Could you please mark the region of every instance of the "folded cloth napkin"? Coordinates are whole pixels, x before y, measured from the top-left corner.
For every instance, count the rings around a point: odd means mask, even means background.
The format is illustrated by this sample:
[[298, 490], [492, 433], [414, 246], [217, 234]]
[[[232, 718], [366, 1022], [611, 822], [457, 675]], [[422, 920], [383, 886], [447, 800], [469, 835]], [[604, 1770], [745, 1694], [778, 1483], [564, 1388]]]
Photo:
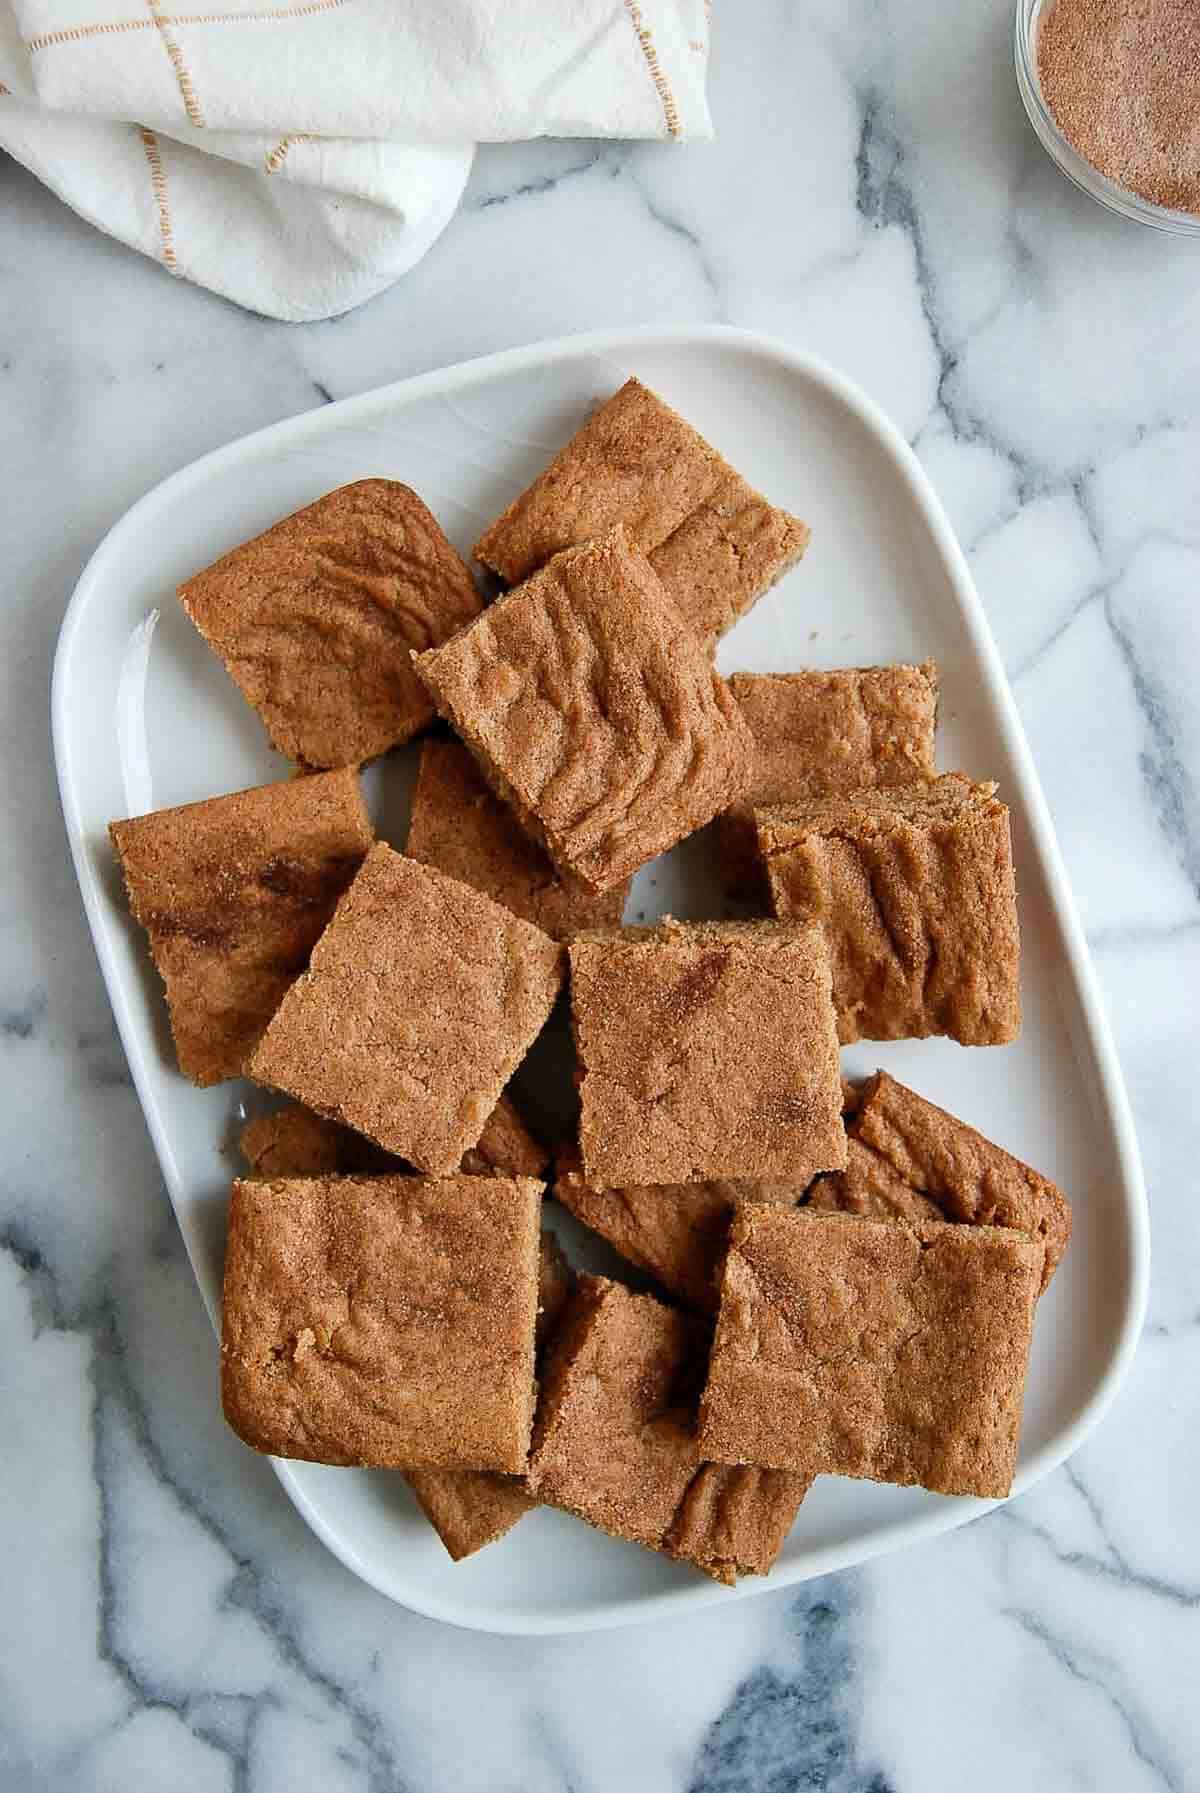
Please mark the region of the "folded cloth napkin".
[[202, 0], [195, 11], [168, 10], [169, 0], [0, 0], [0, 144], [86, 219], [182, 275], [267, 315], [294, 321], [331, 317], [378, 293], [420, 259], [452, 217], [470, 169], [475, 142], [520, 140], [541, 135], [683, 139], [712, 135], [705, 96], [709, 0], [284, 0]]

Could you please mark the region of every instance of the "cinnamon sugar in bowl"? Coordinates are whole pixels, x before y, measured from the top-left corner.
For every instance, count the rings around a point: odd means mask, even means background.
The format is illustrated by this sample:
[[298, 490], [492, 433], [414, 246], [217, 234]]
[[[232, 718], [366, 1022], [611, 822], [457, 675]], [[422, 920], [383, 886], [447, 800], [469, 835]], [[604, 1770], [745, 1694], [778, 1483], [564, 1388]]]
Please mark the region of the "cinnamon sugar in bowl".
[[1200, 126], [1194, 123], [1200, 74], [1194, 63], [1198, 43], [1190, 31], [1171, 31], [1172, 12], [1200, 17], [1199, 0], [1017, 0], [1014, 56], [1018, 84], [1027, 113], [1045, 149], [1073, 182], [1106, 208], [1159, 230], [1200, 237]]

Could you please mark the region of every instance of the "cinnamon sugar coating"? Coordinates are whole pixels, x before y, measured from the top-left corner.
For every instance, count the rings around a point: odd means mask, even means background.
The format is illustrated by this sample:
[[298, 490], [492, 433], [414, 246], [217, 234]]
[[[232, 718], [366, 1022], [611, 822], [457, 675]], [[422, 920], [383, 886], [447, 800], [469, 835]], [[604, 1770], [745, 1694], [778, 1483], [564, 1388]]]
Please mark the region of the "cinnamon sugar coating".
[[[453, 1560], [460, 1561], [506, 1535], [525, 1514], [539, 1504], [522, 1479], [485, 1471], [407, 1470], [405, 1476], [421, 1508]], [[571, 1270], [553, 1235], [544, 1230], [540, 1237], [536, 1345], [539, 1359], [554, 1335], [568, 1301], [573, 1281]]]
[[599, 894], [578, 880], [560, 875], [542, 847], [525, 831], [507, 805], [494, 796], [469, 751], [457, 741], [434, 738], [424, 743], [412, 807], [406, 854], [476, 888], [560, 941], [581, 929], [619, 924], [629, 888], [628, 879]]
[[372, 844], [373, 834], [353, 769], [287, 781], [112, 823], [109, 832], [120, 861], [133, 915], [147, 931], [151, 955], [163, 980], [180, 1071], [205, 1087], [242, 1073], [246, 1059], [294, 979], [306, 967], [311, 950]]
[[995, 787], [952, 773], [923, 784], [864, 791], [755, 812], [775, 915], [820, 923], [829, 942], [841, 1042], [948, 1035], [965, 1045], [1003, 1044], [1016, 1038], [1020, 1030], [1019, 937], [1008, 809], [995, 797]]
[[179, 588], [180, 599], [188, 614], [262, 720], [275, 749], [307, 767], [333, 767], [361, 763], [408, 739], [432, 720], [433, 707], [411, 664], [411, 653], [442, 642], [478, 614], [483, 605], [469, 570], [416, 492], [395, 480], [369, 479], [341, 487], [236, 548]]
[[702, 1461], [695, 1438], [696, 1395], [703, 1372], [707, 1333], [696, 1321], [601, 1277], [581, 1276], [547, 1361], [530, 1462], [529, 1486], [543, 1501], [561, 1506], [610, 1534], [680, 1557], [721, 1581], [732, 1582], [738, 1572], [767, 1573], [810, 1482], [805, 1477], [742, 1475]]
[[247, 1179], [233, 1184], [223, 1293], [222, 1388], [226, 1419], [245, 1441], [261, 1451], [326, 1463], [398, 1468], [429, 1466], [520, 1472], [525, 1464], [534, 1404], [534, 1340], [541, 1185], [533, 1180], [492, 1178], [326, 1177], [288, 1180]]
[[940, 1221], [1008, 1228], [1025, 1234], [1044, 1248], [1043, 1292], [1069, 1244], [1072, 1221], [1069, 1201], [1051, 1181], [970, 1127], [880, 1070], [862, 1086], [856, 1111], [847, 1123], [849, 1159], [845, 1171], [819, 1179], [809, 1197], [808, 1207], [897, 1219], [920, 1228]]
[[1200, 12], [1191, 0], [1053, 0], [1039, 14], [1036, 49], [1039, 86], [1057, 124], [1077, 152], [1108, 178], [1156, 204], [1200, 214], [1200, 131], [1197, 127], [1200, 86]]
[[554, 1192], [558, 1200], [632, 1264], [649, 1273], [669, 1293], [689, 1308], [715, 1315], [719, 1302], [720, 1275], [732, 1216], [737, 1200], [765, 1200], [795, 1207], [805, 1192], [806, 1181], [728, 1179], [596, 1189], [587, 1183], [576, 1153], [559, 1158]]
[[761, 1205], [742, 1205], [733, 1222], [722, 1288], [722, 1304], [700, 1411], [699, 1440], [705, 1454], [719, 1461], [787, 1469], [805, 1475], [831, 1473], [994, 1498], [1008, 1495], [1015, 1467], [1034, 1305], [1042, 1277], [1043, 1247], [1017, 1232], [988, 1227], [942, 1226], [921, 1237], [905, 1226], [844, 1215], [782, 1210]]
[[745, 796], [719, 819], [718, 836], [722, 878], [729, 896], [765, 899], [765, 883], [757, 842], [752, 808], [781, 805], [850, 790], [907, 783], [934, 775], [938, 674], [933, 662], [778, 674], [733, 673], [728, 681], [755, 742], [753, 773]]
[[[404, 1174], [404, 1164], [357, 1134], [294, 1103], [250, 1122], [240, 1135], [239, 1146], [255, 1172], [272, 1180], [340, 1174]], [[506, 1534], [536, 1503], [515, 1478], [488, 1471], [425, 1469], [404, 1472], [421, 1507], [453, 1559], [460, 1560]], [[508, 1097], [502, 1097], [477, 1146], [463, 1158], [462, 1173], [511, 1177], [538, 1176], [547, 1156], [529, 1135]], [[571, 1291], [571, 1270], [554, 1236], [543, 1230], [539, 1242], [535, 1342], [539, 1353], [550, 1337]]]
[[623, 525], [632, 544], [646, 555], [691, 629], [709, 642], [727, 629], [802, 556], [811, 535], [807, 525], [765, 500], [675, 411], [637, 379], [630, 379], [596, 411], [538, 478], [489, 527], [474, 548], [475, 557], [515, 586], [562, 550], [606, 534], [617, 524]]
[[846, 1162], [839, 1061], [826, 951], [819, 929], [769, 923], [676, 923], [669, 920], [652, 929], [627, 929], [578, 939], [570, 946], [572, 1015], [581, 1075], [581, 1151], [586, 1179], [601, 1188], [720, 1179], [783, 1179], [802, 1185], [821, 1169], [838, 1169]]
[[452, 1172], [475, 1145], [507, 1082], [550, 1013], [561, 981], [561, 948], [540, 931], [470, 888], [379, 845], [369, 855], [312, 954], [310, 968], [288, 993], [249, 1062], [249, 1075], [357, 1131], [431, 1175]]
[[658, 1549], [700, 1461], [694, 1438], [697, 1354], [703, 1350], [704, 1331], [686, 1316], [600, 1277], [581, 1276], [545, 1368], [529, 1468], [529, 1486], [541, 1499], [562, 1506], [615, 1535]]
[[[254, 1173], [273, 1178], [334, 1174], [395, 1174], [410, 1169], [404, 1160], [383, 1150], [360, 1134], [295, 1102], [248, 1121], [239, 1136], [239, 1147]], [[511, 1100], [503, 1095], [485, 1124], [478, 1143], [465, 1153], [457, 1169], [462, 1174], [540, 1177], [548, 1164], [548, 1155], [529, 1132]]]
[[753, 742], [726, 684], [641, 555], [618, 528], [606, 537], [560, 554], [442, 648], [417, 656], [416, 663], [440, 710], [470, 747], [489, 783], [545, 848], [559, 871], [601, 891], [613, 889], [645, 862], [702, 826], [742, 793], [749, 775]]

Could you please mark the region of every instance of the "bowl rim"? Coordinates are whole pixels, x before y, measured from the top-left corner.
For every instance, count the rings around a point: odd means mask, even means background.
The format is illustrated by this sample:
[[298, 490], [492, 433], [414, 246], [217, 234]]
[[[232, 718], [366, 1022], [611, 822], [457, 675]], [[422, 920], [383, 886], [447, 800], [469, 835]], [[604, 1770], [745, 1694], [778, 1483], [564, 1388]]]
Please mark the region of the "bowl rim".
[[1073, 184], [1111, 212], [1167, 234], [1200, 237], [1200, 213], [1162, 206], [1113, 180], [1078, 152], [1063, 133], [1042, 92], [1037, 68], [1036, 39], [1038, 25], [1048, 0], [1016, 0], [1014, 30], [1014, 58], [1017, 83], [1027, 115], [1044, 149]]

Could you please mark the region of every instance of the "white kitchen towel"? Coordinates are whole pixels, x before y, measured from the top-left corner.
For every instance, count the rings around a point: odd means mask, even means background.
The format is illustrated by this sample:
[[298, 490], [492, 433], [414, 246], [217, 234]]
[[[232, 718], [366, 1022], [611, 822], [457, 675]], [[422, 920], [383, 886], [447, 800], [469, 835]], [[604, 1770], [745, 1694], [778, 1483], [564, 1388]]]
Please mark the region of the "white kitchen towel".
[[292, 0], [291, 4], [255, 5], [252, 0], [201, 0], [196, 11], [169, 11], [164, 0], [0, 0], [0, 144], [91, 222], [182, 275], [268, 315], [302, 321], [339, 314], [382, 290], [420, 259], [453, 215], [470, 169], [474, 143], [550, 135], [684, 139], [712, 135], [705, 94], [709, 0]]

